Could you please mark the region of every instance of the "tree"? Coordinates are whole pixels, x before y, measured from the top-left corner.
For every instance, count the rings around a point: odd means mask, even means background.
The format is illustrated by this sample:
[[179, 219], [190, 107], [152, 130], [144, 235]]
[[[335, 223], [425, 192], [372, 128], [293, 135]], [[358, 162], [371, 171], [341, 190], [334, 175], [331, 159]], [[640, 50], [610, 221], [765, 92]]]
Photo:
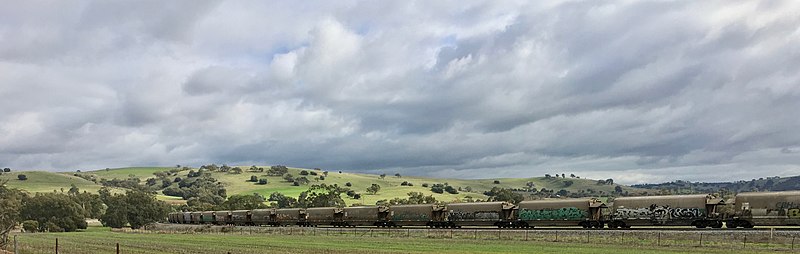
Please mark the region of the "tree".
[[374, 195], [375, 194], [379, 191], [380, 191], [381, 187], [380, 185], [376, 184], [373, 183], [370, 187], [368, 187], [366, 191], [369, 193]]
[[564, 187], [568, 187], [574, 184], [574, 182], [570, 180], [566, 180], [568, 181], [563, 181]]
[[448, 185], [444, 187], [444, 191], [449, 193], [452, 194], [458, 194], [458, 191], [453, 187]]
[[[54, 193], [37, 193], [35, 196], [25, 201], [21, 211], [22, 218], [25, 220], [36, 220], [39, 224], [41, 232], [47, 229], [51, 231], [62, 231], [71, 232], [80, 229], [86, 229], [88, 225], [85, 219], [85, 212], [82, 207], [66, 195]], [[52, 227], [46, 228], [47, 224], [51, 224]]]
[[294, 207], [297, 203], [297, 199], [290, 197], [284, 195], [284, 194], [277, 192], [273, 192], [268, 199], [270, 201], [274, 201], [277, 208], [289, 208]]
[[622, 190], [621, 186], [617, 185], [618, 186], [615, 186], [614, 192], [619, 194], [623, 192], [623, 188]]
[[124, 194], [111, 194], [107, 188], [103, 188], [100, 192], [101, 197], [108, 207], [106, 213], [100, 219], [104, 225], [117, 228], [122, 227], [128, 223], [132, 229], [138, 229], [145, 225], [160, 221], [165, 218], [169, 210], [169, 206], [165, 202], [157, 200], [153, 194], [141, 191], [135, 190], [128, 191]]
[[575, 173], [571, 174], [570, 175], [571, 178], [575, 178], [577, 176], [574, 174]]
[[228, 198], [224, 203], [214, 210], [246, 210], [261, 209], [268, 207], [264, 204], [265, 198], [259, 194], [255, 193], [251, 195], [233, 195]]
[[500, 181], [499, 180], [495, 180], [494, 179], [493, 184], [500, 184]]
[[613, 185], [614, 184], [614, 180], [610, 178], [605, 180], [605, 184], [609, 185]]
[[306, 191], [301, 193], [300, 197], [298, 199], [298, 207], [344, 207], [345, 203], [341, 196], [342, 193], [346, 193], [348, 189], [339, 187], [335, 185], [318, 184], [320, 185], [313, 185]]
[[[489, 191], [483, 193], [489, 197], [488, 201], [504, 201], [514, 203], [516, 204], [525, 199], [521, 194], [516, 193], [511, 190], [503, 188], [494, 187]], [[543, 187], [543, 191], [545, 190]]]
[[352, 187], [352, 183], [351, 182], [347, 182], [345, 185], [348, 187]]
[[353, 195], [353, 199], [361, 199], [361, 194], [360, 194], [357, 193]]
[[287, 173], [287, 174], [284, 175], [283, 178], [285, 180], [288, 182], [294, 182], [294, 179], [293, 175]]
[[401, 174], [400, 173], [396, 173], [395, 176], [395, 177], [400, 178], [401, 176]]
[[561, 176], [562, 178], [566, 178], [564, 173], [562, 173]]
[[298, 185], [306, 185], [311, 182], [310, 181], [309, 179], [303, 176], [304, 177], [299, 177], [293, 180], [295, 181], [292, 181]]
[[264, 178], [260, 179], [259, 178], [258, 184], [261, 185], [266, 185], [268, 182], [268, 180]]
[[244, 171], [239, 167], [235, 167], [230, 170], [230, 173], [235, 174], [240, 174]]
[[22, 226], [26, 233], [27, 232], [34, 233], [39, 231], [39, 225], [38, 221], [32, 220], [27, 220], [22, 223]]
[[17, 189], [10, 189], [5, 186], [7, 181], [0, 181], [0, 250], [8, 244], [8, 234], [22, 219], [20, 212], [23, 205], [23, 200], [27, 198], [27, 195], [23, 192]]
[[379, 177], [382, 179], [384, 179], [386, 176], [385, 172], [383, 175], [382, 173]]
[[302, 172], [301, 170], [299, 174], [301, 175], [305, 175], [303, 176], [308, 175], [309, 175], [309, 172], [305, 170], [302, 170]]
[[256, 182], [258, 181], [258, 177], [254, 175], [251, 176], [249, 181], [252, 182]]
[[271, 166], [267, 173], [268, 175], [273, 176], [281, 176], [287, 173], [288, 173], [288, 168], [285, 166], [279, 165], [275, 165], [277, 166]]
[[23, 174], [19, 174], [18, 176], [18, 180], [24, 181], [27, 180], [27, 176]]
[[3, 168], [3, 172], [10, 172], [11, 170], [12, 169], [5, 167], [7, 168]]
[[545, 174], [545, 178], [550, 178], [553, 177], [549, 174]]

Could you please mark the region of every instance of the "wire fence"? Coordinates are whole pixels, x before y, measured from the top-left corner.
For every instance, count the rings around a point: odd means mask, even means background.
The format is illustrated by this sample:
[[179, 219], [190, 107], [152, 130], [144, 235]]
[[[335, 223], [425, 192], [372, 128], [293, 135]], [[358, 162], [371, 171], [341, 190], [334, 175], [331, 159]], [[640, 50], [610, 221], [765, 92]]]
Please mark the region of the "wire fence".
[[[516, 230], [477, 228], [473, 229], [383, 228], [325, 228], [283, 227], [184, 225], [173, 225], [161, 224], [138, 230], [124, 229], [116, 229], [112, 231], [129, 234], [156, 234], [161, 235], [188, 234], [221, 235], [220, 240], [242, 237], [253, 237], [254, 242], [264, 236], [275, 235], [312, 237], [316, 236], [339, 237], [350, 237], [438, 239], [460, 239], [493, 241], [547, 242], [573, 244], [614, 245], [618, 246], [708, 248], [720, 249], [787, 252], [800, 251], [800, 231], [777, 230], [765, 231], [741, 230], [599, 230], [557, 230], [553, 229], [533, 230]], [[68, 240], [58, 239], [58, 234], [37, 234], [16, 234], [12, 245], [7, 246], [4, 250], [10, 253], [149, 253], [155, 252], [178, 253], [195, 253], [196, 250], [188, 251], [177, 242], [174, 247], [155, 244], [146, 240], [138, 241], [125, 238], [121, 244], [112, 238], [94, 239], [85, 238]], [[257, 248], [249, 250], [247, 246], [237, 246], [238, 251], [232, 253], [258, 252]], [[225, 253], [225, 250], [216, 250], [215, 253]]]

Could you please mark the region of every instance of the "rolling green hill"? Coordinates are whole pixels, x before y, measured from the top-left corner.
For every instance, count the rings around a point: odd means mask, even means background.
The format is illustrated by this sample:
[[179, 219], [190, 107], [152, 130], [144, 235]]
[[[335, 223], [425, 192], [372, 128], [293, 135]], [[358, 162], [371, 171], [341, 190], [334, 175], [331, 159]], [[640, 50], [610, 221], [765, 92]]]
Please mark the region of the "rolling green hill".
[[[432, 195], [438, 200], [448, 202], [457, 202], [467, 197], [478, 199], [484, 199], [488, 198], [483, 193], [494, 187], [517, 189], [521, 190], [527, 188], [526, 184], [531, 181], [537, 190], [543, 188], [556, 191], [563, 189], [574, 193], [590, 190], [597, 192], [597, 196], [606, 195], [613, 192], [617, 184], [598, 184], [596, 180], [573, 178], [547, 178], [543, 177], [527, 178], [471, 179], [441, 179], [411, 176], [405, 176], [397, 177], [390, 173], [382, 180], [378, 175], [332, 171], [324, 180], [316, 179], [323, 175], [322, 171], [317, 171], [309, 169], [289, 168], [289, 173], [296, 177], [301, 176], [300, 171], [317, 172], [317, 176], [309, 175], [305, 176], [310, 180], [309, 185], [294, 186], [279, 176], [267, 176], [265, 172], [248, 172], [243, 165], [244, 172], [237, 174], [226, 172], [210, 172], [212, 176], [224, 185], [229, 195], [258, 193], [267, 197], [275, 191], [294, 198], [314, 184], [337, 184], [344, 187], [347, 182], [353, 184], [350, 188], [363, 195], [359, 201], [345, 197], [345, 201], [349, 204], [357, 203], [371, 205], [379, 200], [397, 198], [405, 198], [408, 192], [421, 192], [427, 195]], [[171, 169], [162, 167], [154, 168], [126, 168], [84, 172], [96, 175], [96, 177], [109, 179], [115, 177], [122, 179], [127, 178], [132, 175], [139, 178], [143, 181], [154, 173]], [[431, 192], [430, 187], [421, 187], [426, 183], [430, 185], [438, 183], [447, 183], [451, 186], [461, 189], [458, 194], [440, 194]], [[377, 184], [381, 186], [381, 190], [375, 195], [367, 194], [366, 189], [372, 184]], [[252, 175], [269, 181], [267, 185], [260, 185], [248, 181]], [[639, 189], [620, 185], [622, 189], [633, 193], [642, 191]], [[183, 178], [187, 177], [188, 171], [180, 171], [177, 176]], [[414, 186], [404, 186], [400, 184], [406, 181]], [[498, 180], [500, 184], [494, 184], [494, 180]], [[568, 187], [566, 182], [573, 182]]]
[[[91, 192], [97, 192], [102, 186], [87, 180], [67, 174], [38, 171], [22, 171], [18, 172], [14, 171], [0, 175], [0, 180], [8, 180], [7, 185], [9, 187], [22, 189], [31, 193], [52, 192], [54, 191], [61, 192], [63, 188], [64, 193], [69, 190], [74, 183], [79, 189]], [[18, 180], [17, 176], [21, 174], [26, 175], [28, 179], [24, 181]]]
[[[431, 195], [438, 200], [448, 202], [457, 202], [469, 197], [476, 199], [486, 199], [484, 192], [496, 187], [520, 190], [523, 195], [528, 183], [534, 183], [533, 188], [540, 190], [544, 188], [556, 192], [562, 189], [574, 193], [593, 191], [595, 196], [605, 196], [613, 192], [617, 184], [598, 184], [597, 180], [573, 178], [548, 178], [542, 177], [524, 178], [472, 179], [444, 179], [410, 176], [397, 177], [389, 173], [382, 179], [379, 175], [330, 171], [324, 181], [317, 178], [323, 175], [323, 171], [295, 168], [289, 168], [289, 174], [299, 178], [301, 171], [316, 172], [317, 176], [305, 175], [311, 182], [307, 185], [295, 186], [278, 176], [267, 176], [265, 172], [248, 172], [246, 167], [240, 167], [246, 170], [240, 174], [224, 172], [210, 172], [212, 176], [224, 185], [229, 195], [258, 193], [267, 197], [275, 191], [294, 198], [314, 184], [337, 184], [342, 187], [351, 182], [351, 189], [362, 194], [362, 198], [358, 200], [343, 196], [348, 205], [357, 204], [373, 205], [380, 200], [396, 198], [406, 198], [408, 192], [420, 192], [426, 195]], [[94, 192], [100, 189], [101, 185], [75, 176], [70, 172], [55, 173], [49, 172], [29, 171], [24, 173], [29, 176], [29, 181], [16, 181], [16, 173], [2, 174], [3, 178], [10, 179], [9, 186], [24, 189], [30, 192], [46, 192], [65, 188], [65, 192], [73, 182], [82, 190]], [[153, 173], [167, 171], [174, 168], [166, 167], [132, 167], [128, 168], [106, 169], [82, 172], [83, 176], [94, 176], [96, 180], [126, 179], [130, 177], [139, 178], [143, 184], [148, 178], [154, 178]], [[429, 187], [423, 187], [423, 184], [433, 185], [438, 183], [446, 183], [460, 190], [458, 194], [443, 194], [433, 193]], [[368, 194], [365, 189], [373, 184], [381, 185], [381, 189], [376, 195]], [[267, 179], [269, 184], [261, 185], [248, 181], [253, 174], [260, 179]], [[174, 203], [180, 203], [180, 198], [161, 195], [158, 198]], [[619, 185], [623, 190], [633, 193], [641, 192], [641, 189]], [[189, 170], [177, 172], [177, 177], [186, 178]], [[403, 181], [410, 182], [413, 186], [402, 186]], [[493, 181], [500, 181], [496, 185]]]

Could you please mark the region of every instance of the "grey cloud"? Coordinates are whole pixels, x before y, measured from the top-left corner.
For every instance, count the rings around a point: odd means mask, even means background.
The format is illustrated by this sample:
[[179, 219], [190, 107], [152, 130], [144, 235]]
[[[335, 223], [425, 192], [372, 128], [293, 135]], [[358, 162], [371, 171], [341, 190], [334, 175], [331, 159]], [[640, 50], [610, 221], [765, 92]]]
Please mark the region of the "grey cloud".
[[[233, 2], [100, 2], [86, 1], [63, 6], [21, 2], [0, 10], [0, 69], [0, 112], [7, 121], [0, 125], [0, 164], [21, 168], [60, 170], [138, 165], [261, 164], [278, 164], [369, 172], [396, 171], [404, 174], [461, 177], [537, 176], [557, 170], [631, 183], [680, 179], [695, 180], [727, 180], [774, 174], [797, 174], [800, 121], [786, 113], [800, 106], [800, 67], [797, 4], [793, 2], [617, 2], [613, 1], [508, 3], [484, 2], [391, 3], [354, 1], [345, 3]], [[730, 172], [722, 176], [707, 172]]]

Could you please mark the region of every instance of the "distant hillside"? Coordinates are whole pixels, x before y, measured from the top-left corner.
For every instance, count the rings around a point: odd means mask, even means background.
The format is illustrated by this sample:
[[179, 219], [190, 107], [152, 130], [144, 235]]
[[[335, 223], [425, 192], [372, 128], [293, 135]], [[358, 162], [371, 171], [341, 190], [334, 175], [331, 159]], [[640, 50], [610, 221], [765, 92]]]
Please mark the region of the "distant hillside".
[[[383, 179], [378, 175], [331, 171], [325, 178], [323, 170], [288, 168], [288, 173], [295, 177], [306, 177], [310, 183], [297, 186], [280, 176], [269, 176], [264, 172], [250, 172], [248, 165], [239, 173], [213, 171], [208, 173], [223, 185], [229, 195], [257, 193], [267, 197], [275, 191], [291, 197], [297, 197], [312, 184], [336, 184], [343, 187], [350, 183], [349, 188], [361, 194], [361, 199], [344, 198], [348, 205], [356, 203], [371, 205], [380, 200], [389, 200], [395, 198], [406, 198], [408, 192], [420, 192], [426, 195], [431, 195], [440, 201], [455, 202], [472, 199], [487, 199], [484, 193], [495, 187], [512, 189], [528, 198], [534, 198], [536, 193], [546, 188], [550, 197], [565, 196], [610, 196], [615, 194], [615, 189], [633, 195], [642, 193], [643, 190], [602, 181], [569, 177], [559, 177], [509, 178], [466, 180], [462, 179], [444, 179], [410, 176], [398, 176], [388, 171]], [[160, 174], [162, 180], [187, 179], [190, 171], [197, 171], [197, 169], [184, 169], [179, 171], [173, 167], [139, 167], [135, 168], [104, 169], [79, 173], [84, 178], [100, 183], [114, 179], [123, 180], [134, 177], [140, 185], [145, 185], [149, 178], [156, 179], [155, 174]], [[457, 194], [431, 192], [431, 185], [445, 183], [457, 190]], [[377, 194], [367, 194], [366, 189], [373, 184], [377, 184], [382, 187]], [[261, 185], [248, 181], [252, 176], [267, 180], [269, 184]], [[174, 200], [180, 198], [161, 195], [158, 197], [165, 200]], [[159, 180], [157, 193], [164, 189]], [[174, 182], [168, 187], [177, 187], [179, 182]], [[162, 172], [173, 171], [165, 178]], [[403, 182], [411, 184], [403, 186]], [[72, 175], [77, 173], [63, 173]], [[304, 170], [308, 175], [303, 175]]]
[[[0, 176], [0, 180], [8, 180], [7, 186], [14, 188], [22, 189], [32, 193], [43, 192], [59, 192], [63, 191], [65, 192], [70, 189], [72, 184], [75, 184], [79, 189], [91, 192], [97, 192], [102, 186], [94, 183], [94, 182], [70, 175], [58, 173], [37, 171], [11, 171], [13, 172], [3, 173]], [[18, 179], [18, 175], [25, 175], [28, 179], [23, 181]]]
[[775, 177], [752, 179], [748, 181], [743, 180], [732, 182], [720, 182], [710, 183], [700, 182], [678, 181], [656, 184], [643, 184], [633, 185], [632, 187], [655, 190], [659, 191], [659, 193], [672, 194], [710, 193], [722, 192], [729, 193], [749, 192], [760, 191], [775, 191], [800, 190], [800, 176], [784, 177]]

